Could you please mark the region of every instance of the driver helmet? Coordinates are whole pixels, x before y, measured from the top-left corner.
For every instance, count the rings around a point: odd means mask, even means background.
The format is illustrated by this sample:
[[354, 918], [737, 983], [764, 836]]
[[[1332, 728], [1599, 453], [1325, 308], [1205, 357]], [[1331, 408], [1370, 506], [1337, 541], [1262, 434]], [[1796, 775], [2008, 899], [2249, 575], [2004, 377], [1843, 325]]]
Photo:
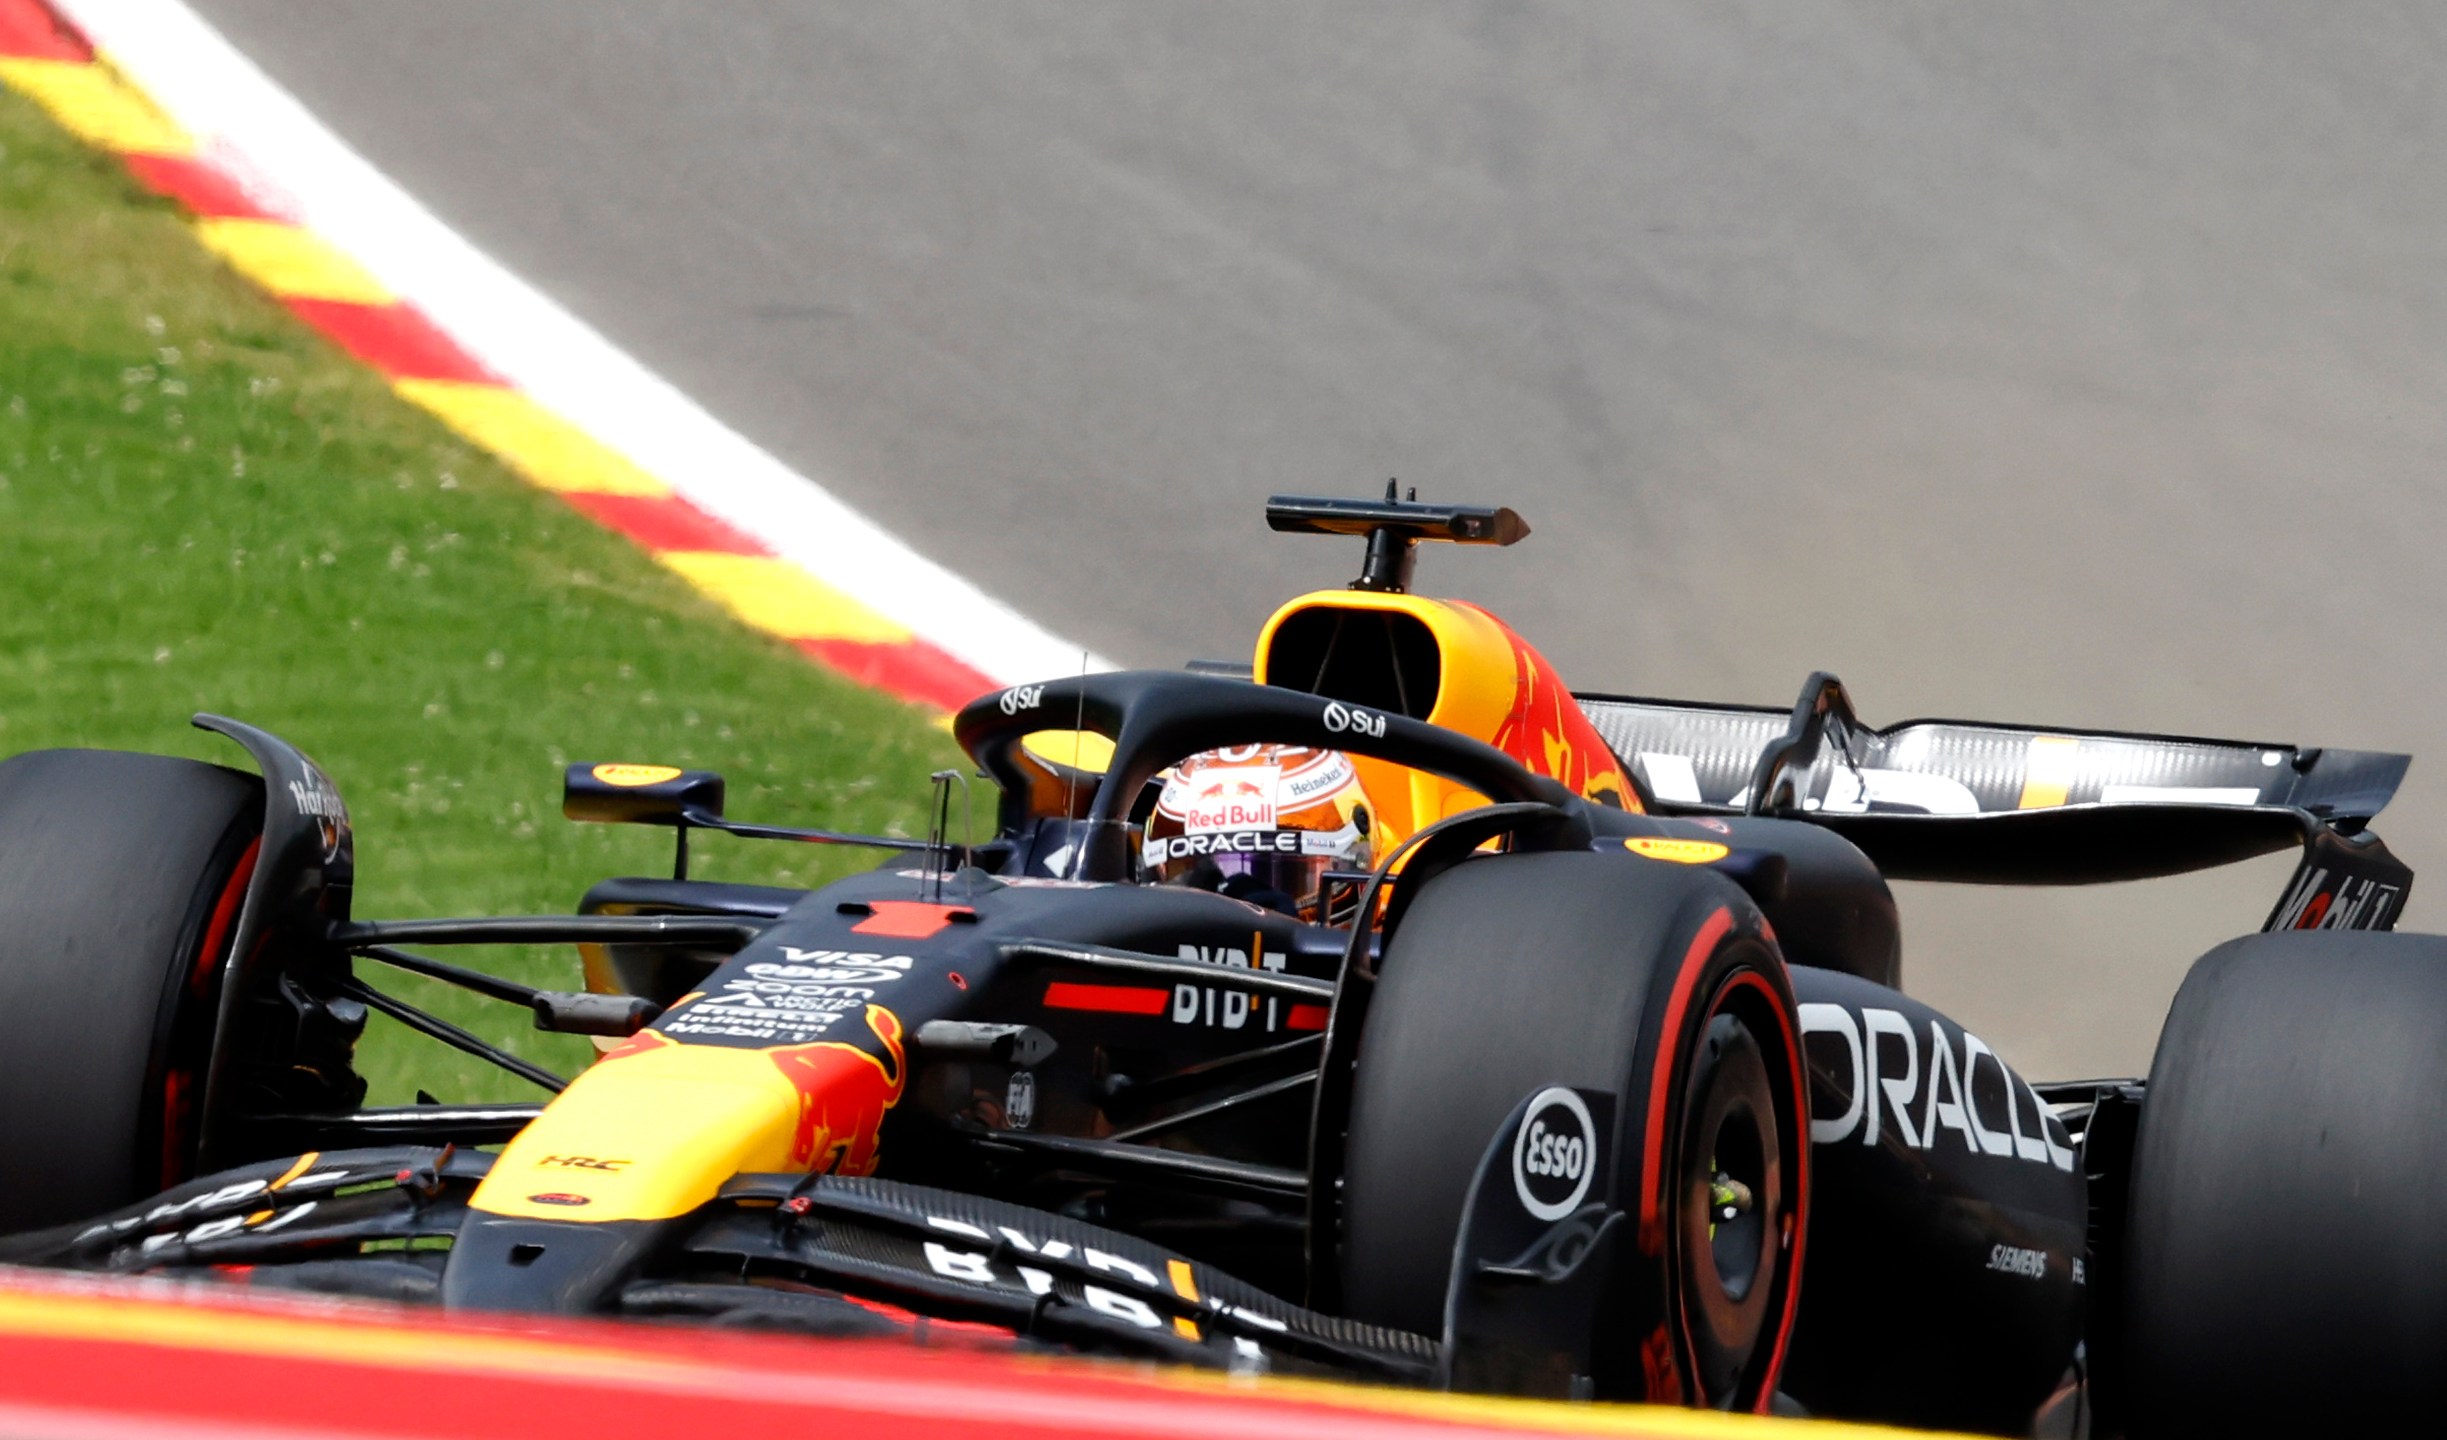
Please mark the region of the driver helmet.
[[1374, 811], [1351, 760], [1341, 752], [1268, 744], [1222, 748], [1193, 756], [1168, 771], [1143, 833], [1142, 856], [1148, 873], [1159, 882], [1209, 889], [1313, 921], [1328, 919], [1327, 872], [1370, 870]]

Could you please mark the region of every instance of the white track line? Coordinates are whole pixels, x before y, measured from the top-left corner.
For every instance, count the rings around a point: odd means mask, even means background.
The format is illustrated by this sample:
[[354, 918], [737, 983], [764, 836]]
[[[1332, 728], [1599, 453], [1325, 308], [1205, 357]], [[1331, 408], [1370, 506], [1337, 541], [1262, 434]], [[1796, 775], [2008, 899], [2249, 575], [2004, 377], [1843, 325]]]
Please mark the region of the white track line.
[[[187, 6], [175, 0], [51, 0], [127, 75], [216, 156], [263, 189], [263, 197], [346, 252], [455, 339], [469, 354], [715, 516], [762, 541], [786, 559], [998, 681], [1010, 683], [1078, 672], [1083, 652], [916, 551], [729, 426], [551, 299], [484, 254], [365, 160]], [[1091, 655], [1091, 669], [1113, 668]]]

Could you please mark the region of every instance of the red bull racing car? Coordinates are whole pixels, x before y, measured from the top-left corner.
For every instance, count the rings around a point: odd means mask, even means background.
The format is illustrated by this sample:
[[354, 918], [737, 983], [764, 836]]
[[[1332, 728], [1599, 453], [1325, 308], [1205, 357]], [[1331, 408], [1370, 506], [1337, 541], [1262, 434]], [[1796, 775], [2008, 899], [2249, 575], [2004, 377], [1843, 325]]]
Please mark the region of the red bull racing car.
[[[2391, 933], [2411, 877], [2367, 828], [2407, 767], [2399, 755], [1951, 721], [1868, 728], [1829, 675], [1776, 710], [1571, 693], [1535, 648], [1479, 607], [1410, 592], [1418, 541], [1511, 544], [1527, 531], [1511, 510], [1426, 505], [1278, 497], [1274, 528], [1365, 539], [1359, 580], [1292, 600], [1266, 623], [1250, 665], [1099, 674], [1006, 689], [965, 707], [954, 732], [996, 793], [992, 837], [956, 833], [952, 773], [922, 841], [753, 824], [728, 817], [719, 775], [636, 763], [571, 766], [567, 815], [673, 829], [674, 874], [604, 880], [567, 916], [385, 920], [352, 913], [352, 830], [334, 782], [284, 739], [210, 715], [254, 772], [120, 752], [37, 751], [0, 767], [0, 1261], [384, 1297], [457, 1309], [646, 1317], [833, 1335], [899, 1334], [1482, 1391], [1868, 1418], [2004, 1432], [2156, 1433], [2437, 1405], [2447, 1346], [2447, 939]], [[1892, 878], [2063, 885], [2170, 874], [2292, 847], [2304, 858], [2264, 927], [2196, 963], [2145, 1078], [2041, 1084], [1902, 988]], [[376, 1012], [495, 1062], [544, 1101], [366, 1108], [351, 1049]], [[695, 831], [876, 847], [878, 869], [809, 893], [690, 878], [686, 842]], [[384, 992], [399, 970], [532, 1010], [538, 1029], [596, 1036], [600, 1060], [564, 1079]], [[542, 992], [442, 958], [460, 946], [574, 945], [585, 983]]]

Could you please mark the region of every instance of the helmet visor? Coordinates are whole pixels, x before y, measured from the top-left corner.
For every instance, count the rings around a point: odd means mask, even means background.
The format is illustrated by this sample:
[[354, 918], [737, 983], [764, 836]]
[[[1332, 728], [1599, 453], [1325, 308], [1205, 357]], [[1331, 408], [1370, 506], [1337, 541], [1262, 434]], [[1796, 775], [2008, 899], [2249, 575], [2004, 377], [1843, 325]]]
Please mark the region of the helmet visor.
[[1367, 867], [1367, 838], [1354, 826], [1326, 832], [1287, 829], [1246, 830], [1150, 837], [1143, 844], [1143, 859], [1159, 883], [1192, 885], [1293, 914], [1315, 917], [1323, 897], [1327, 871]]

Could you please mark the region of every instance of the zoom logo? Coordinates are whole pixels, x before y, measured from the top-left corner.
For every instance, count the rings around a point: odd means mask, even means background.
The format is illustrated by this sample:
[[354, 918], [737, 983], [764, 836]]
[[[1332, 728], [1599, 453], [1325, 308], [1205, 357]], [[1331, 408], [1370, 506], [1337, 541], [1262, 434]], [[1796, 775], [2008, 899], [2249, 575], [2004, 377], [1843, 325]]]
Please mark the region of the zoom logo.
[[1383, 738], [1387, 732], [1387, 717], [1354, 707], [1348, 707], [1338, 702], [1331, 702], [1324, 709], [1322, 719], [1326, 729], [1334, 733], [1354, 733], [1371, 738]]
[[1527, 1212], [1539, 1221], [1556, 1221], [1575, 1211], [1588, 1196], [1598, 1165], [1597, 1127], [1588, 1106], [1577, 1093], [1566, 1087], [1549, 1087], [1533, 1097], [1524, 1113], [1513, 1149], [1513, 1176], [1518, 1196]]

